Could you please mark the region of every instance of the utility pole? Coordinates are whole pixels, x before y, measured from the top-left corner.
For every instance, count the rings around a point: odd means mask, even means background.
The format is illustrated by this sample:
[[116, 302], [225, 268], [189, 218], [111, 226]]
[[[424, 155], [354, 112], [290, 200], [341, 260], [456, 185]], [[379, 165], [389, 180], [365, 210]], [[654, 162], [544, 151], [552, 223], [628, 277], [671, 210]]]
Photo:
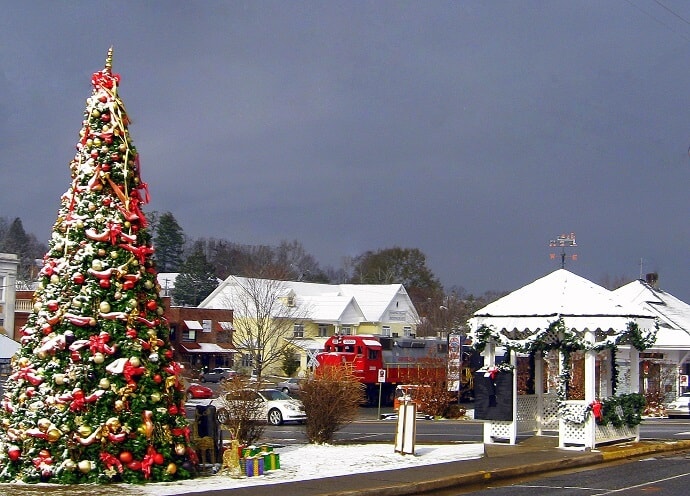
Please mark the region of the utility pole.
[[[565, 268], [566, 252], [566, 248], [573, 248], [577, 246], [576, 240], [574, 231], [569, 234], [564, 234], [560, 235], [556, 238], [549, 241], [549, 247], [554, 248], [561, 247], [560, 259], [561, 257], [561, 268]], [[573, 261], [577, 261], [577, 254], [571, 254], [566, 257]], [[551, 252], [550, 255], [550, 259], [556, 259], [556, 253]]]

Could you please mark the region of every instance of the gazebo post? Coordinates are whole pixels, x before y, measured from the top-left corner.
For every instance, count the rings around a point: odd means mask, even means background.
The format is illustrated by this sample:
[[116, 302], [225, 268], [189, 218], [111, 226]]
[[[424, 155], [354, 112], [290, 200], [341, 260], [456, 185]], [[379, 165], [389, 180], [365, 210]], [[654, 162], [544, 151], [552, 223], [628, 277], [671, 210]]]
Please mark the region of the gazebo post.
[[[586, 405], [591, 405], [596, 398], [596, 359], [597, 353], [591, 348], [595, 341], [595, 332], [586, 328], [584, 331], [584, 340], [588, 347], [585, 353], [584, 368], [585, 366], [584, 389], [584, 399]], [[585, 438], [584, 443], [585, 449], [594, 447], [596, 443], [596, 422], [592, 415], [588, 415], [586, 419], [585, 428]]]
[[544, 364], [542, 352], [537, 352], [534, 357], [534, 364], [535, 368], [534, 373], [535, 378], [534, 385], [537, 402], [536, 407], [536, 435], [541, 437], [542, 433], [544, 409], [543, 400], [544, 389], [543, 384], [543, 364]]
[[[559, 415], [558, 423], [559, 423], [558, 431], [559, 433], [558, 440], [559, 438], [559, 448], [565, 448], [564, 434], [565, 432], [565, 420]], [[564, 370], [563, 361], [563, 353], [561, 349], [558, 349], [558, 368], [559, 382], [558, 386], [559, 390], [564, 387], [562, 383], [562, 379]]]
[[[629, 353], [630, 359], [630, 382], [631, 380], [630, 389], [630, 393], [640, 393], [639, 376], [639, 367], [640, 363], [639, 354], [640, 353], [638, 349], [631, 345]], [[636, 431], [635, 442], [639, 441], [640, 437], [639, 432], [639, 426], [636, 426], [635, 431]]]
[[517, 383], [517, 353], [510, 351], [510, 360], [514, 372], [512, 375], [512, 387], [513, 391], [512, 398], [512, 423], [510, 429], [510, 438], [509, 443], [512, 445], [516, 444], [517, 440], [518, 426], [518, 406]]
[[639, 393], [639, 352], [634, 346], [630, 346], [629, 350], [630, 366], [629, 364], [630, 376], [630, 384], [629, 393]]
[[[490, 367], [495, 365], [495, 344], [493, 340], [488, 341], [484, 350], [485, 367]], [[486, 419], [483, 423], [483, 440], [484, 444], [493, 444], [492, 434], [492, 430], [491, 421], [486, 421]]]

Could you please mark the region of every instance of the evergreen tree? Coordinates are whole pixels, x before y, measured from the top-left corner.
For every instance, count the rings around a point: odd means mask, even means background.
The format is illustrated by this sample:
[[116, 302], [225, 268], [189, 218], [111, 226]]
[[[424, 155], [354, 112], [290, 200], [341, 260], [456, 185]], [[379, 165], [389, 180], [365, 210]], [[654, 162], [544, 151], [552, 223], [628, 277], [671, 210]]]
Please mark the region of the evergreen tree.
[[197, 241], [194, 245], [192, 252], [182, 265], [180, 271], [175, 280], [175, 286], [172, 292], [172, 297], [176, 304], [190, 306], [196, 306], [218, 286], [219, 282], [215, 274], [214, 266], [207, 259], [203, 249], [203, 242]]
[[129, 136], [128, 117], [118, 94], [120, 76], [111, 72], [112, 52], [109, 52], [104, 71], [95, 72], [74, 160], [70, 164], [72, 183], [63, 196], [34, 297], [34, 308], [20, 334], [21, 347], [12, 360], [12, 368], [0, 407], [0, 481], [81, 483], [166, 481], [191, 477], [196, 456], [189, 443], [189, 429], [184, 410], [185, 394], [179, 375], [180, 365], [172, 360], [173, 351], [156, 280], [151, 241], [141, 204], [148, 198], [146, 184], [140, 180], [137, 152]]
[[178, 272], [182, 262], [182, 256], [184, 249], [185, 237], [182, 229], [171, 212], [165, 212], [159, 217], [154, 240], [154, 245], [156, 249], [156, 264], [159, 272]]
[[17, 279], [21, 281], [29, 281], [32, 276], [32, 270], [35, 265], [33, 260], [35, 259], [32, 248], [32, 241], [29, 235], [25, 232], [21, 218], [15, 218], [10, 225], [0, 243], [0, 252], [10, 253], [18, 255], [19, 259], [19, 264], [17, 274]]

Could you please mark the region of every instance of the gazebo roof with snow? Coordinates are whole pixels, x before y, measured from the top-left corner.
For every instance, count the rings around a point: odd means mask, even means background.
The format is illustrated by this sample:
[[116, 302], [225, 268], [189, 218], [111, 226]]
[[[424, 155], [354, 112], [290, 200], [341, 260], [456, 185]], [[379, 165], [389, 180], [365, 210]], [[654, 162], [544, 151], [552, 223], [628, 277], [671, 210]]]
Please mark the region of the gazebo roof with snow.
[[512, 342], [525, 342], [535, 338], [558, 321], [562, 321], [566, 329], [571, 332], [580, 333], [586, 330], [597, 331], [599, 336], [613, 336], [625, 332], [631, 322], [647, 333], [653, 333], [656, 327], [654, 314], [642, 307], [619, 298], [610, 291], [590, 281], [564, 269], [559, 269], [515, 291], [475, 312], [469, 324], [473, 332], [483, 327], [491, 329], [493, 339], [499, 338], [498, 345], [510, 346]]

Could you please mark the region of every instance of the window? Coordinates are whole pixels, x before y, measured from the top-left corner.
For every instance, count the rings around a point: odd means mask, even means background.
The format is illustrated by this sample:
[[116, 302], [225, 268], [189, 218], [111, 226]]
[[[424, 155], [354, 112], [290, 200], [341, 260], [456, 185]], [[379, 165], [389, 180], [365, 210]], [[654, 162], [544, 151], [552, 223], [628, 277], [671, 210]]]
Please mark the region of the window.
[[405, 337], [411, 337], [412, 335], [412, 329], [410, 326], [406, 326], [403, 328], [404, 336]]
[[369, 348], [368, 351], [368, 359], [371, 360], [378, 360], [379, 356], [379, 350], [377, 349], [373, 349]]
[[211, 332], [212, 332], [212, 320], [202, 320], [202, 328], [204, 333]]
[[241, 359], [242, 366], [248, 368], [253, 367], [253, 362], [250, 354], [243, 354], [242, 357], [242, 361]]
[[293, 329], [293, 337], [296, 338], [303, 338], [304, 336], [304, 328], [303, 324], [301, 324], [295, 323]]
[[391, 330], [390, 326], [382, 326], [381, 335], [384, 336], [390, 337], [391, 335]]
[[196, 330], [190, 330], [185, 328], [183, 331], [182, 336], [182, 341], [191, 342], [196, 341]]
[[329, 337], [329, 326], [323, 324], [319, 324], [318, 329], [318, 333], [319, 337]]
[[344, 326], [340, 328], [340, 334], [343, 335], [352, 335], [352, 328], [349, 326]]

